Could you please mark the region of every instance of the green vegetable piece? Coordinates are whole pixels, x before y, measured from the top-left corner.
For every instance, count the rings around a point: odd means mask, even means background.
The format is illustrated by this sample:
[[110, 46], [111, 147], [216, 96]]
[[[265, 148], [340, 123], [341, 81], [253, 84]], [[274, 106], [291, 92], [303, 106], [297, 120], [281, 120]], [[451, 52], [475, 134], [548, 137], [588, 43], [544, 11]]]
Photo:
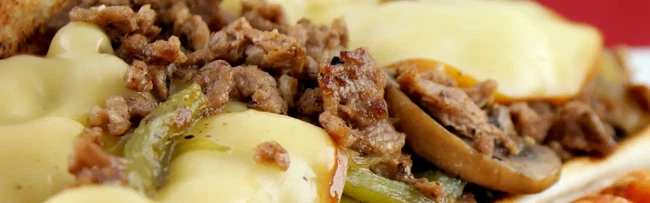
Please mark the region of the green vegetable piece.
[[446, 196], [455, 199], [459, 198], [462, 195], [466, 182], [463, 181], [456, 178], [451, 177], [439, 170], [435, 171], [431, 170], [420, 174], [416, 174], [416, 177], [423, 177], [427, 179], [432, 182], [437, 182], [443, 185]]
[[375, 174], [368, 169], [353, 167], [348, 167], [346, 183], [344, 189], [344, 195], [366, 203], [429, 203], [436, 202], [427, 198], [413, 186], [408, 184], [388, 179]]
[[164, 180], [164, 165], [165, 154], [169, 152], [171, 148], [170, 139], [180, 135], [202, 116], [201, 112], [207, 101], [199, 85], [194, 84], [178, 93], [173, 95], [166, 101], [162, 103], [143, 119], [135, 130], [130, 139], [126, 142], [123, 153], [125, 158], [129, 160], [129, 165], [127, 169], [129, 184], [139, 191], [151, 196], [155, 195], [157, 187], [161, 185], [160, 180]]
[[339, 203], [361, 203], [360, 201], [353, 198], [349, 197], [345, 195], [343, 195]]

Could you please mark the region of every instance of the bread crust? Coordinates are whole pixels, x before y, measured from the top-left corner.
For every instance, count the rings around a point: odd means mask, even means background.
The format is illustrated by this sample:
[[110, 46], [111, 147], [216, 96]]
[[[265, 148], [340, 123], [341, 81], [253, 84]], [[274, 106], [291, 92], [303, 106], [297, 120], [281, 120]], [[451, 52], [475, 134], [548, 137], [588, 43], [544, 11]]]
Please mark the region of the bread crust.
[[14, 55], [22, 44], [31, 36], [35, 33], [39, 26], [48, 21], [51, 17], [75, 1], [73, 0], [0, 0], [0, 7], [0, 31], [0, 59]]

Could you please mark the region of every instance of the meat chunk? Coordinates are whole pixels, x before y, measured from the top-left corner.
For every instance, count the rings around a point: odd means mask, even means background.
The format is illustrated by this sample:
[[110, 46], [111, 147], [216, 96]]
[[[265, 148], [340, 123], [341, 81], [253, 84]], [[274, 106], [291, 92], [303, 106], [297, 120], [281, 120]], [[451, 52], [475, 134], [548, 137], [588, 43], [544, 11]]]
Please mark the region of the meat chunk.
[[284, 73], [281, 77], [277, 78], [277, 85], [280, 91], [280, 94], [287, 104], [289, 108], [293, 108], [295, 105], [295, 101], [296, 97], [298, 94], [298, 87], [299, 83], [298, 80]]
[[[428, 71], [419, 73], [421, 79], [428, 80], [441, 85], [449, 87], [458, 87], [457, 83], [453, 78], [448, 75], [442, 70], [434, 70], [432, 71]], [[405, 69], [398, 69], [398, 74], [400, 74], [399, 71], [407, 70]]]
[[128, 106], [129, 114], [133, 123], [138, 123], [139, 120], [143, 118], [151, 112], [157, 107], [158, 103], [154, 97], [150, 93], [139, 92], [126, 98], [126, 102]]
[[101, 140], [100, 141], [102, 130], [98, 127], [92, 128], [85, 128], [75, 140], [73, 151], [69, 158], [68, 172], [76, 176], [76, 183], [72, 186], [77, 186], [89, 184], [104, 184], [127, 185], [128, 183], [127, 175], [125, 171], [128, 163], [126, 159], [106, 153], [103, 148]]
[[136, 22], [139, 28], [135, 32], [143, 35], [150, 39], [157, 37], [160, 32], [161, 32], [161, 28], [155, 25], [157, 17], [157, 13], [152, 9], [151, 10], [151, 5], [145, 5], [140, 8], [136, 14]]
[[288, 170], [290, 163], [290, 158], [288, 152], [278, 143], [274, 141], [270, 141], [257, 145], [256, 149], [253, 157], [256, 162], [262, 164], [271, 164], [276, 166], [284, 171]]
[[150, 74], [152, 78], [153, 88], [153, 92], [156, 97], [160, 100], [162, 100], [166, 99], [169, 95], [169, 82], [168, 73], [165, 66], [159, 65], [151, 65], [147, 67]]
[[76, 7], [71, 10], [69, 14], [70, 21], [80, 21], [94, 24], [109, 32], [109, 36], [117, 37], [118, 36], [122, 36], [126, 34], [134, 32], [138, 27], [136, 14], [129, 6], [100, 6], [89, 8]]
[[493, 94], [496, 93], [497, 87], [497, 82], [494, 80], [489, 79], [484, 81], [480, 82], [472, 87], [463, 89], [470, 99], [481, 108], [485, 106], [492, 101], [493, 97]]
[[252, 27], [264, 31], [268, 31], [277, 30], [283, 33], [287, 28], [288, 24], [284, 13], [281, 6], [276, 4], [270, 4], [263, 0], [242, 0], [242, 16], [246, 18], [247, 21], [249, 21]]
[[98, 106], [93, 106], [88, 116], [88, 122], [90, 126], [95, 126], [107, 129], [110, 135], [120, 136], [125, 134], [129, 130], [131, 126], [129, 110], [127, 103], [122, 97], [118, 96], [114, 96], [108, 98], [105, 103], [107, 108], [101, 108]]
[[549, 133], [549, 139], [559, 141], [564, 149], [573, 152], [587, 153], [597, 155], [606, 155], [612, 152], [618, 144], [614, 139], [614, 129], [608, 124], [604, 122], [590, 106], [584, 103], [576, 101], [572, 101], [559, 108], [553, 122], [553, 125]]
[[287, 35], [296, 39], [299, 45], [306, 48], [306, 60], [303, 69], [306, 77], [313, 81], [316, 81], [319, 73], [319, 65], [323, 63], [329, 63], [334, 56], [339, 56], [340, 52], [345, 50], [348, 42], [348, 34], [347, 27], [342, 18], [338, 18], [331, 23], [329, 27], [325, 26], [317, 26], [306, 19], [302, 19], [294, 26], [287, 31]]
[[381, 71], [374, 67], [374, 61], [366, 48], [360, 48], [354, 51], [341, 52], [341, 59], [344, 64], [326, 65], [321, 66], [321, 75], [318, 79], [318, 83], [323, 95], [324, 111], [319, 117], [319, 121], [324, 128], [334, 139], [340, 145], [359, 152], [365, 155], [381, 155], [386, 157], [399, 153], [405, 142], [405, 135], [396, 131], [389, 119], [387, 105], [384, 99], [384, 89], [387, 79]]
[[254, 29], [245, 18], [241, 18], [223, 29], [215, 33], [211, 36], [208, 44], [209, 50], [200, 50], [189, 54], [187, 63], [184, 63], [185, 66], [200, 65], [215, 59], [222, 59], [235, 64], [240, 64], [244, 62], [249, 65], [256, 65], [263, 70], [278, 74], [289, 73], [292, 75], [299, 75], [302, 71], [302, 67], [305, 62], [304, 52], [294, 39], [276, 31], [267, 32]]
[[523, 102], [519, 102], [510, 105], [509, 107], [510, 115], [514, 124], [519, 135], [533, 138], [537, 143], [541, 143], [544, 141], [553, 122], [553, 114], [548, 106], [545, 107], [538, 104], [538, 110], [533, 109], [529, 104]]
[[206, 107], [202, 112], [206, 115], [212, 115], [221, 111], [224, 106], [228, 103], [231, 91], [232, 91], [235, 85], [234, 74], [233, 68], [225, 61], [221, 60], [217, 60], [206, 65], [199, 70], [198, 75], [195, 76], [194, 81], [201, 86], [208, 99], [208, 103]]
[[486, 113], [480, 109], [478, 105], [472, 101], [462, 89], [441, 85], [428, 80], [422, 80], [419, 76], [414, 67], [409, 66], [405, 66], [400, 68], [398, 79], [401, 89], [415, 101], [428, 113], [444, 126], [450, 127], [460, 136], [472, 139], [474, 148], [481, 153], [489, 155], [493, 152], [495, 141], [500, 141], [511, 154], [517, 154], [520, 150], [517, 144], [495, 126], [489, 123], [488, 117]]
[[323, 101], [322, 90], [317, 87], [315, 88], [308, 88], [304, 91], [297, 104], [298, 114], [308, 116], [313, 115], [318, 115], [324, 111], [323, 106]]
[[130, 67], [129, 67], [125, 76], [125, 86], [129, 89], [134, 90], [140, 92], [147, 92], [152, 90], [153, 86], [152, 79], [149, 73], [148, 74], [148, 69], [147, 64], [139, 60], [135, 60]]
[[170, 10], [169, 15], [174, 24], [173, 30], [176, 36], [185, 36], [192, 46], [188, 47], [194, 50], [201, 50], [207, 48], [209, 37], [210, 39], [210, 31], [208, 26], [201, 16], [197, 15], [192, 15], [189, 10], [189, 9], [184, 1], [178, 1]]
[[235, 88], [240, 99], [249, 100], [248, 105], [251, 108], [264, 111], [281, 114], [287, 114], [288, 108], [287, 104], [281, 96], [275, 80], [270, 74], [261, 70], [255, 66], [241, 66], [234, 69]]
[[123, 39], [121, 46], [118, 50], [118, 55], [127, 61], [136, 60], [140, 60], [144, 61], [148, 64], [165, 65], [172, 63], [181, 63], [188, 59], [181, 50], [181, 44], [179, 39], [175, 36], [170, 37], [167, 41], [163, 40], [157, 40], [150, 44], [146, 36], [139, 34], [133, 34]]
[[121, 5], [119, 6], [106, 6], [102, 5], [90, 8], [74, 7], [69, 13], [69, 17], [70, 21], [78, 21], [90, 23], [97, 25], [107, 32], [110, 38], [114, 40], [127, 34], [138, 33], [151, 38], [156, 37], [162, 28], [155, 26], [156, 12], [152, 10], [149, 5], [142, 6], [136, 14], [130, 7]]

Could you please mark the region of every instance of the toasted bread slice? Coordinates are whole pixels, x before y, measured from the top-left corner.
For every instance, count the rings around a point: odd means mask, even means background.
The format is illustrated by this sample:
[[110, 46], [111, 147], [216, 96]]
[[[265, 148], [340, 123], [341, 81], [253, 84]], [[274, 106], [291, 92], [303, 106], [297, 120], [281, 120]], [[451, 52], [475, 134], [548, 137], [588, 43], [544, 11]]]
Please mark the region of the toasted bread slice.
[[0, 3], [0, 27], [3, 27], [0, 30], [0, 58], [5, 58], [15, 54], [19, 47], [37, 30], [40, 25], [44, 23], [57, 13], [62, 10], [75, 1], [76, 0], [2, 0]]

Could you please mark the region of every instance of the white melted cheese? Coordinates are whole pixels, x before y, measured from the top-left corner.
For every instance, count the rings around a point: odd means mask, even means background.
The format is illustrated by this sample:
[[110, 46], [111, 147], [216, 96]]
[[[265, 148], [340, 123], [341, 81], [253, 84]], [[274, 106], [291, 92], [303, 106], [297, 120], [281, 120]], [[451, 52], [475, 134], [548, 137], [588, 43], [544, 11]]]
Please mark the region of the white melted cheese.
[[81, 131], [85, 122], [85, 114], [94, 105], [101, 104], [109, 95], [124, 95], [130, 92], [123, 86], [123, 78], [126, 72], [128, 65], [120, 59], [110, 54], [112, 50], [109, 39], [96, 26], [82, 23], [71, 23], [59, 31], [54, 38], [49, 51], [46, 57], [16, 56], [0, 61], [0, 95], [3, 95], [0, 102], [0, 155], [0, 182], [0, 202], [18, 202], [25, 203], [40, 202], [63, 189], [75, 179], [67, 171], [67, 156], [71, 153], [73, 140]]
[[[46, 203], [117, 202], [151, 202], [180, 203], [191, 202], [196, 203], [229, 202], [256, 203], [275, 202], [279, 203], [290, 202], [332, 202], [334, 193], [341, 194], [342, 182], [337, 183], [335, 177], [337, 166], [337, 149], [327, 133], [323, 129], [297, 119], [281, 115], [238, 108], [237, 112], [227, 113], [202, 119], [186, 134], [194, 135], [194, 139], [207, 138], [230, 149], [224, 152], [206, 150], [188, 152], [174, 159], [171, 166], [168, 182], [160, 191], [155, 201], [139, 195], [133, 190], [108, 185], [98, 186], [89, 186], [68, 190], [49, 199]], [[259, 164], [254, 161], [253, 155], [257, 145], [269, 141], [277, 141], [290, 155], [290, 167], [286, 172], [272, 165]], [[330, 186], [339, 187], [337, 191], [331, 191]], [[238, 107], [230, 105], [230, 110]]]
[[[398, 1], [379, 4], [377, 0], [268, 0], [284, 7], [290, 22], [295, 22], [303, 16], [319, 24], [329, 24], [335, 17], [344, 17], [349, 29], [350, 41], [348, 48], [369, 47], [380, 67], [402, 60], [416, 58], [433, 59], [447, 63], [480, 80], [495, 79], [499, 84], [499, 91], [505, 96], [515, 99], [572, 97], [580, 91], [584, 81], [589, 75], [602, 48], [602, 38], [597, 30], [591, 27], [565, 21], [533, 1], [439, 0]], [[241, 0], [225, 0], [228, 9], [235, 12], [241, 9], [235, 4]]]

